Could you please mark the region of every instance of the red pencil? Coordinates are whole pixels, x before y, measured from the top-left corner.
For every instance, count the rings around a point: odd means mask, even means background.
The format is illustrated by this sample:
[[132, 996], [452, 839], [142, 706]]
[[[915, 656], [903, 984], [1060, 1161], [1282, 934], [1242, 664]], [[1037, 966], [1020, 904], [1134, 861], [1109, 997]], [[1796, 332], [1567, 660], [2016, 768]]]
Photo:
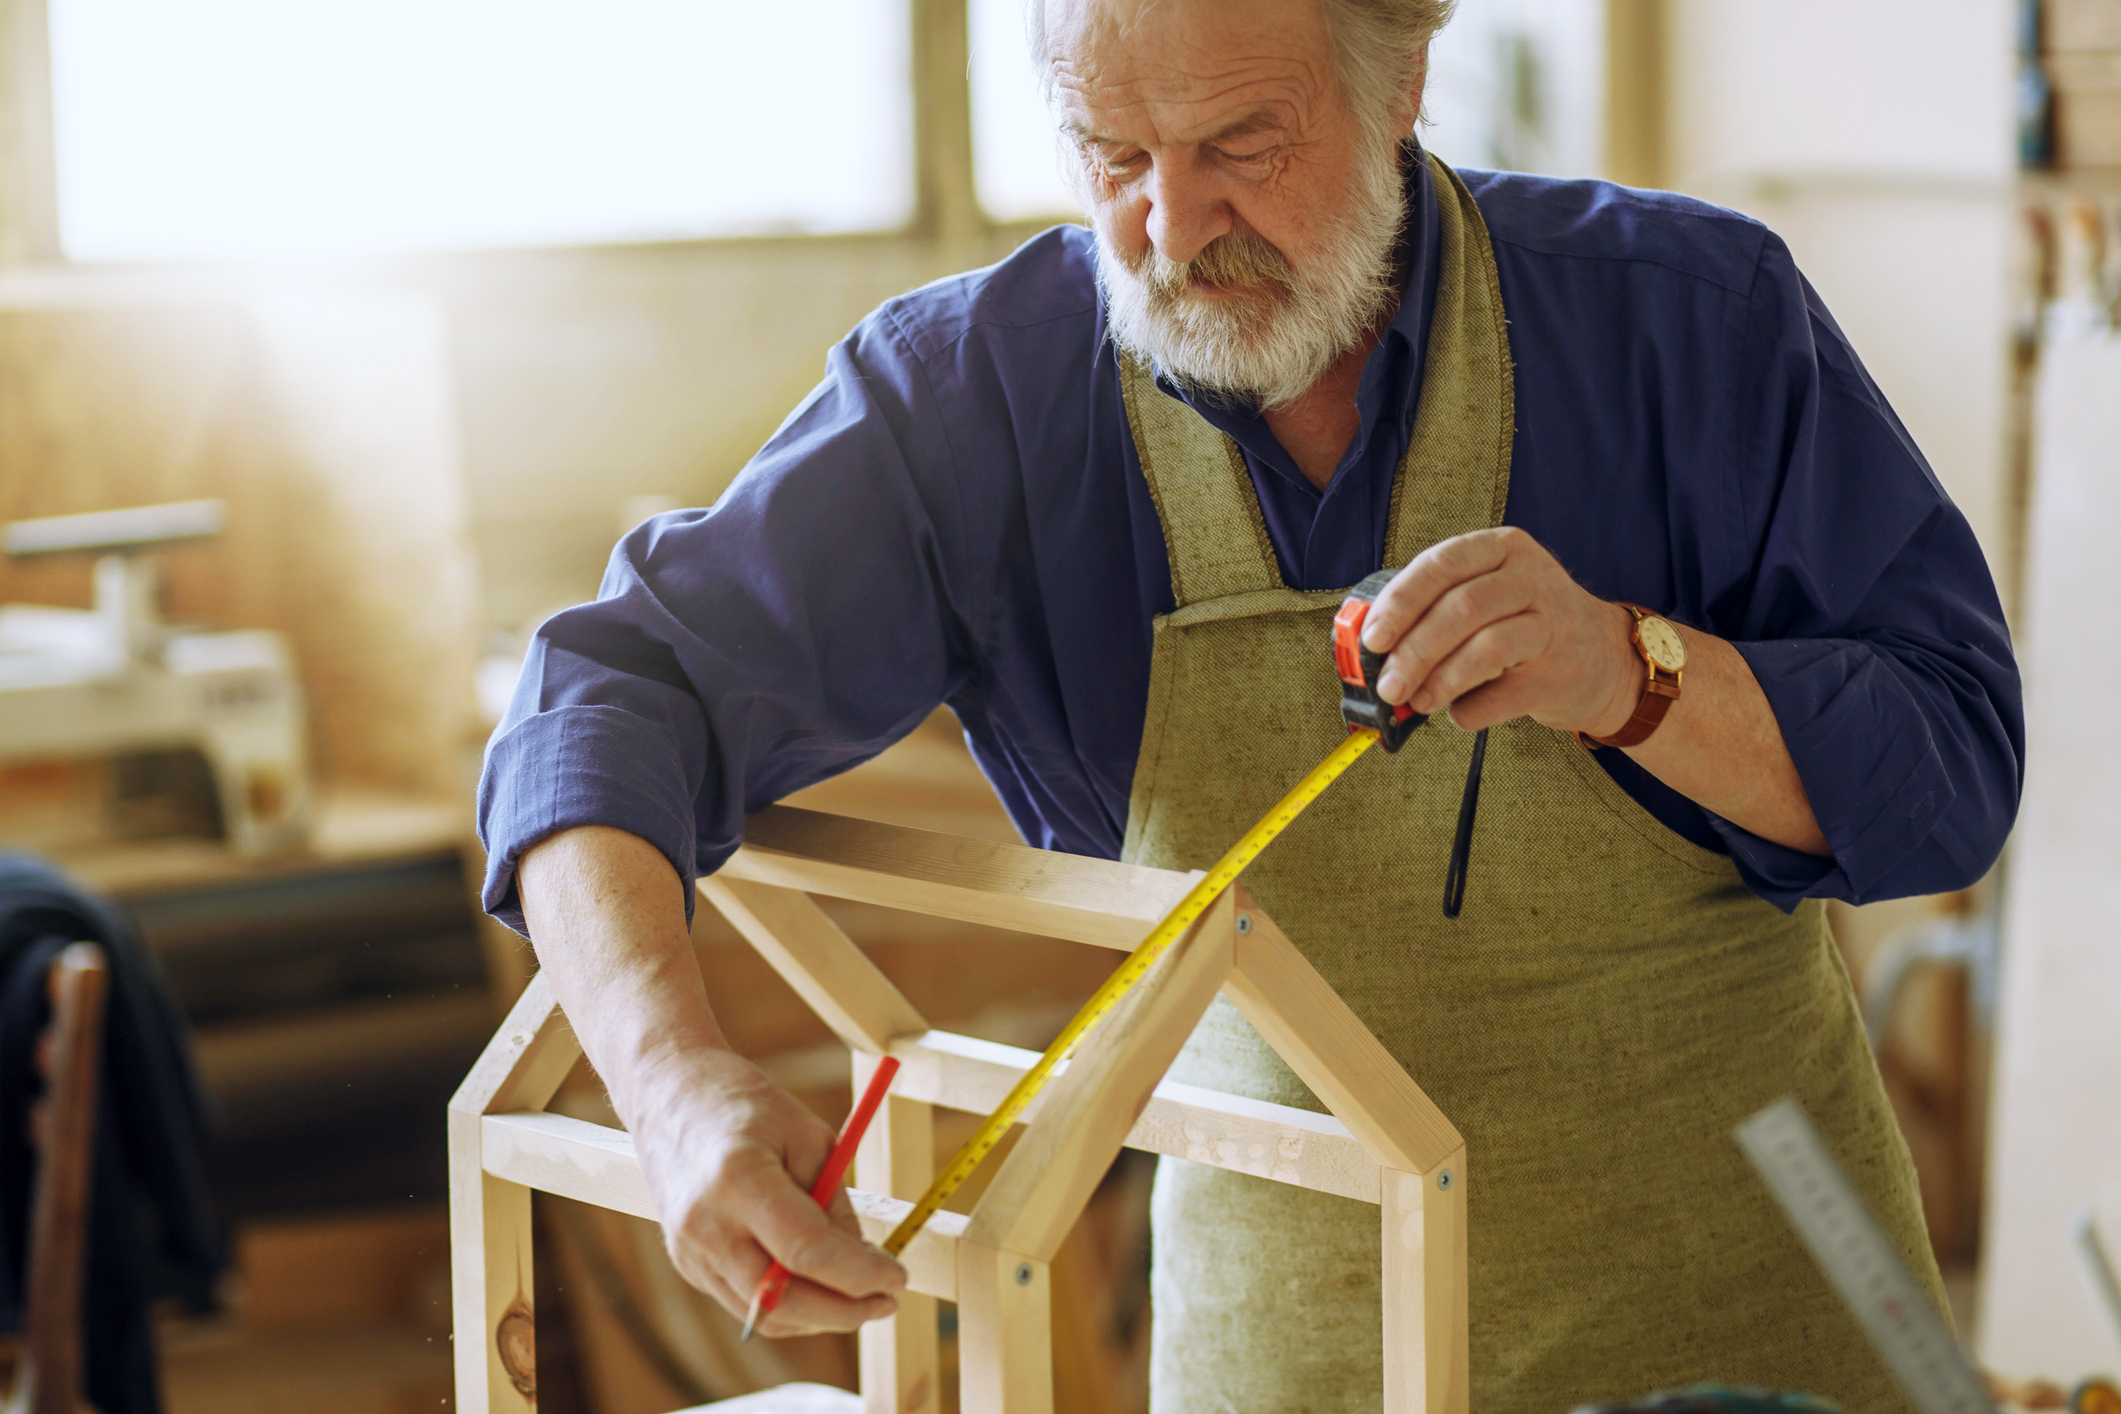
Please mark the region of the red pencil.
[[[901, 1063], [894, 1057], [881, 1058], [862, 1096], [845, 1123], [812, 1190], [812, 1199], [822, 1208], [828, 1208], [839, 1189], [861, 1139], [886, 1094]], [[740, 1339], [748, 1342], [759, 1319], [776, 1308], [790, 1280], [790, 1272], [776, 1259], [762, 1279], [751, 1302]]]

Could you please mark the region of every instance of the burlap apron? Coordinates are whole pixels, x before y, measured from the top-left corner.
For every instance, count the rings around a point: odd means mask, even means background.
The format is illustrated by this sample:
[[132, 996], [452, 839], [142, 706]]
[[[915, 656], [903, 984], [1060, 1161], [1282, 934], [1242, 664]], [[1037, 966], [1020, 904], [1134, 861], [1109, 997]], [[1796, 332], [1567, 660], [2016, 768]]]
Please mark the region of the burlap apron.
[[[1730, 1136], [1734, 1123], [1780, 1096], [1794, 1092], [1940, 1303], [1908, 1156], [1887, 1106], [1848, 985], [1815, 902], [1786, 917], [1745, 889], [1730, 861], [1680, 839], [1627, 797], [1573, 739], [1523, 719], [1492, 730], [1463, 916], [1444, 920], [1439, 901], [1472, 739], [1438, 716], [1398, 754], [1369, 753], [1265, 853], [1246, 877], [1258, 900], [1457, 1125], [1468, 1142], [1473, 1408], [1541, 1414], [1704, 1379], [1811, 1390], [1863, 1412], [1904, 1408], [1885, 1370], [1794, 1238]], [[1232, 444], [1134, 365], [1123, 373], [1129, 419], [1167, 538], [1177, 609], [1156, 622], [1149, 704], [1131, 803], [1125, 859], [1173, 869], [1204, 867], [1343, 736], [1327, 628], [1339, 596], [1284, 588], [1242, 458]], [[1154, 1412], [1374, 1410], [1382, 1390], [1377, 1209], [1251, 1177], [1165, 1158], [1155, 1187]], [[1513, 392], [1498, 280], [1483, 221], [1456, 174], [1433, 162], [1442, 221], [1441, 279], [1417, 422], [1391, 501], [1387, 563], [1401, 565], [1441, 538], [1498, 523], [1506, 500]], [[1172, 1071], [1174, 1078], [1310, 1109], [1321, 1106], [1231, 1007], [1218, 1001]]]

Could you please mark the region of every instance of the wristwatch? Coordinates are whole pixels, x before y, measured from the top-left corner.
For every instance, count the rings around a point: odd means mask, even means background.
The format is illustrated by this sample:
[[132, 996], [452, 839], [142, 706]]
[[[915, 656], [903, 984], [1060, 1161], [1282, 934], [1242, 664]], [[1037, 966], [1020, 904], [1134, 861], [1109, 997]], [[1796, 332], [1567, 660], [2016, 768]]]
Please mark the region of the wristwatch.
[[1679, 698], [1687, 653], [1684, 640], [1669, 621], [1636, 604], [1621, 602], [1634, 619], [1630, 643], [1645, 662], [1647, 672], [1643, 693], [1631, 717], [1616, 733], [1607, 737], [1593, 737], [1577, 732], [1579, 742], [1612, 747], [1631, 747], [1648, 739], [1663, 720], [1671, 704]]

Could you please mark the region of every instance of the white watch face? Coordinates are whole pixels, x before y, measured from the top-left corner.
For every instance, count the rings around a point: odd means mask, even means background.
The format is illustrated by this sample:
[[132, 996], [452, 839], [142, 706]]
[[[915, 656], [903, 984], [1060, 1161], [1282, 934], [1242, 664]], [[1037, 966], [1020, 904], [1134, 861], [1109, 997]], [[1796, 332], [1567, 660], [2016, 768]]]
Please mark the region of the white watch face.
[[1659, 669], [1676, 674], [1685, 668], [1687, 656], [1685, 643], [1677, 631], [1668, 621], [1656, 616], [1645, 616], [1638, 621], [1636, 629], [1637, 638], [1648, 657]]

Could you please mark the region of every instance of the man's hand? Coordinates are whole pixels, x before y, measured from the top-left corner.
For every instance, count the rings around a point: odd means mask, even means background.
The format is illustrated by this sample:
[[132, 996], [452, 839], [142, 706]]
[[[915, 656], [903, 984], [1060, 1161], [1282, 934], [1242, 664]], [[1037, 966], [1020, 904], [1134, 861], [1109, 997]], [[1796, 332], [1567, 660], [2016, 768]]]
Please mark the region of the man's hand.
[[1367, 615], [1362, 640], [1373, 651], [1390, 653], [1377, 685], [1381, 697], [1430, 715], [1448, 709], [1454, 724], [1470, 732], [1524, 715], [1555, 729], [1605, 735], [1618, 731], [1633, 713], [1646, 673], [1630, 641], [1631, 615], [1618, 605], [1598, 599], [1579, 587], [1545, 549], [1520, 529], [1505, 527], [1464, 534], [1431, 547], [1393, 578]]
[[824, 1123], [729, 1047], [713, 1015], [686, 929], [681, 881], [654, 845], [609, 826], [588, 826], [556, 833], [524, 853], [517, 871], [524, 911], [545, 974], [634, 1141], [673, 1262], [683, 1276], [740, 1318], [772, 1260], [781, 1260], [795, 1279], [759, 1330], [771, 1337], [850, 1328], [892, 1313], [906, 1277], [898, 1262], [863, 1242], [844, 1194], [827, 1216], [808, 1195], [836, 1137]]
[[[1617, 733], [1632, 715], [1646, 684], [1646, 666], [1632, 644], [1632, 615], [1578, 587], [1554, 558], [1522, 530], [1506, 527], [1464, 534], [1433, 546], [1394, 577], [1366, 615], [1364, 646], [1389, 655], [1377, 686], [1383, 699], [1429, 714], [1447, 710], [1454, 724], [1470, 732], [1526, 715], [1546, 726], [1602, 738]], [[1831, 854], [1772, 709], [1745, 659], [1727, 641], [1684, 625], [1675, 625], [1689, 651], [1681, 692], [1650, 739], [1627, 749], [1628, 755], [1670, 787], [1718, 816], [1777, 844], [1819, 856]]]
[[843, 1190], [828, 1213], [814, 1204], [807, 1187], [822, 1169], [835, 1138], [832, 1130], [752, 1064], [724, 1050], [702, 1053], [661, 1087], [667, 1098], [654, 1117], [634, 1126], [643, 1171], [661, 1218], [667, 1252], [680, 1274], [735, 1315], [742, 1316], [771, 1261], [778, 1259], [794, 1277], [776, 1309], [760, 1319], [759, 1332], [774, 1337], [846, 1329], [892, 1314], [906, 1277], [901, 1265], [864, 1241]]

